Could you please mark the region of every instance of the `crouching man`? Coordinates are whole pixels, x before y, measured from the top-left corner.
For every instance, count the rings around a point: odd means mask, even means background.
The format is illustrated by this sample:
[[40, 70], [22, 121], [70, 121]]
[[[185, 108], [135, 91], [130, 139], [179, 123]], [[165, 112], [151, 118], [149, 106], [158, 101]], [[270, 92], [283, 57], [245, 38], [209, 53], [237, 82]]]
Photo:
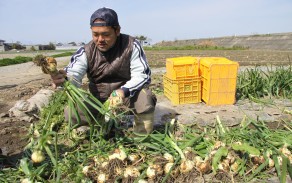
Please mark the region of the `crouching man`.
[[[90, 24], [92, 35], [92, 39], [89, 43], [82, 47], [73, 55], [69, 64], [64, 70], [60, 70], [58, 74], [52, 76], [53, 83], [57, 86], [61, 85], [65, 81], [64, 77], [68, 76], [73, 77], [77, 85], [82, 82], [82, 79], [86, 73], [89, 80], [89, 91], [99, 100], [104, 103], [108, 98], [110, 101], [110, 105], [119, 105], [123, 104], [133, 110], [135, 114], [135, 118], [133, 131], [139, 133], [150, 133], [153, 129], [153, 116], [156, 103], [156, 97], [148, 87], [151, 81], [151, 72], [144, 52], [139, 42], [131, 36], [120, 33], [121, 28], [119, 24], [118, 17], [114, 10], [107, 8], [100, 8], [91, 15]], [[93, 114], [97, 114], [97, 111], [92, 111]]]

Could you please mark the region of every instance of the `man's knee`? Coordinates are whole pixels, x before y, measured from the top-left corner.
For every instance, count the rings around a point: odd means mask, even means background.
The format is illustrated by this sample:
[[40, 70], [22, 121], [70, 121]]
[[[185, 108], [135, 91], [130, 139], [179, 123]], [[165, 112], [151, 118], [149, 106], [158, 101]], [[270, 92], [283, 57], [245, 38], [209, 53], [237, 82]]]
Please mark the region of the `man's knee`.
[[146, 113], [150, 113], [154, 112], [157, 100], [156, 96], [152, 92], [149, 88], [143, 88], [137, 95], [134, 102], [134, 107], [135, 111], [137, 114]]

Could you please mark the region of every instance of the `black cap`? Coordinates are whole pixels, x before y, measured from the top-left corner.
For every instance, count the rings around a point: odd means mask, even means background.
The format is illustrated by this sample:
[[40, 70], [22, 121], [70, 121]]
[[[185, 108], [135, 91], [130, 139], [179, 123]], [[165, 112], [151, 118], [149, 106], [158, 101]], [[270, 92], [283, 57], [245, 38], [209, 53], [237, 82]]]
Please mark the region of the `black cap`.
[[[90, 21], [90, 25], [93, 26], [119, 26], [118, 18], [117, 14], [114, 10], [107, 8], [104, 7], [97, 10], [91, 15]], [[93, 22], [97, 19], [101, 19], [106, 22], [104, 23], [95, 23]]]

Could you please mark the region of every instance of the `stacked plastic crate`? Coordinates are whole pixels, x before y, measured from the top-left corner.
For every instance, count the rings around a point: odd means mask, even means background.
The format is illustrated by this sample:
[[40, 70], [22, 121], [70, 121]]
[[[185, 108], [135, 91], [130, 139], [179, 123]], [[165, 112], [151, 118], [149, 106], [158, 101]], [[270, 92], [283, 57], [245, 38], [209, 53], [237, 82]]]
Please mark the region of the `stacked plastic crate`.
[[199, 65], [198, 58], [194, 57], [177, 57], [175, 58], [170, 58], [166, 59], [166, 73], [163, 77], [164, 90], [164, 94], [174, 105], [183, 104], [193, 103], [197, 103], [201, 102], [201, 80], [199, 76]]
[[166, 59], [166, 73], [163, 78], [164, 90], [164, 94], [174, 105], [192, 103], [198, 103], [202, 101], [211, 106], [222, 105], [235, 104], [236, 87], [237, 75], [239, 64], [226, 58], [222, 57], [177, 57], [175, 58], [170, 58]]
[[202, 100], [208, 105], [216, 106], [217, 105], [222, 105], [233, 104], [235, 103], [236, 87], [237, 75], [239, 64], [226, 58], [222, 57], [204, 57], [199, 59], [200, 66], [199, 67], [200, 75], [202, 79]]

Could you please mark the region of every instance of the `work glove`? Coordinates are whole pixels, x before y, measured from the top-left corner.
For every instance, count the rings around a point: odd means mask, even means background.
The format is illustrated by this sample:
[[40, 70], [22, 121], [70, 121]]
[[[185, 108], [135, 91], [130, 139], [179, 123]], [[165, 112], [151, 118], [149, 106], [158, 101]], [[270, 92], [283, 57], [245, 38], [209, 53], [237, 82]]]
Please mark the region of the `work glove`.
[[117, 90], [114, 90], [111, 94], [109, 98], [109, 107], [111, 108], [115, 108], [123, 105], [124, 99], [124, 94], [123, 90], [119, 90], [121, 89]]

